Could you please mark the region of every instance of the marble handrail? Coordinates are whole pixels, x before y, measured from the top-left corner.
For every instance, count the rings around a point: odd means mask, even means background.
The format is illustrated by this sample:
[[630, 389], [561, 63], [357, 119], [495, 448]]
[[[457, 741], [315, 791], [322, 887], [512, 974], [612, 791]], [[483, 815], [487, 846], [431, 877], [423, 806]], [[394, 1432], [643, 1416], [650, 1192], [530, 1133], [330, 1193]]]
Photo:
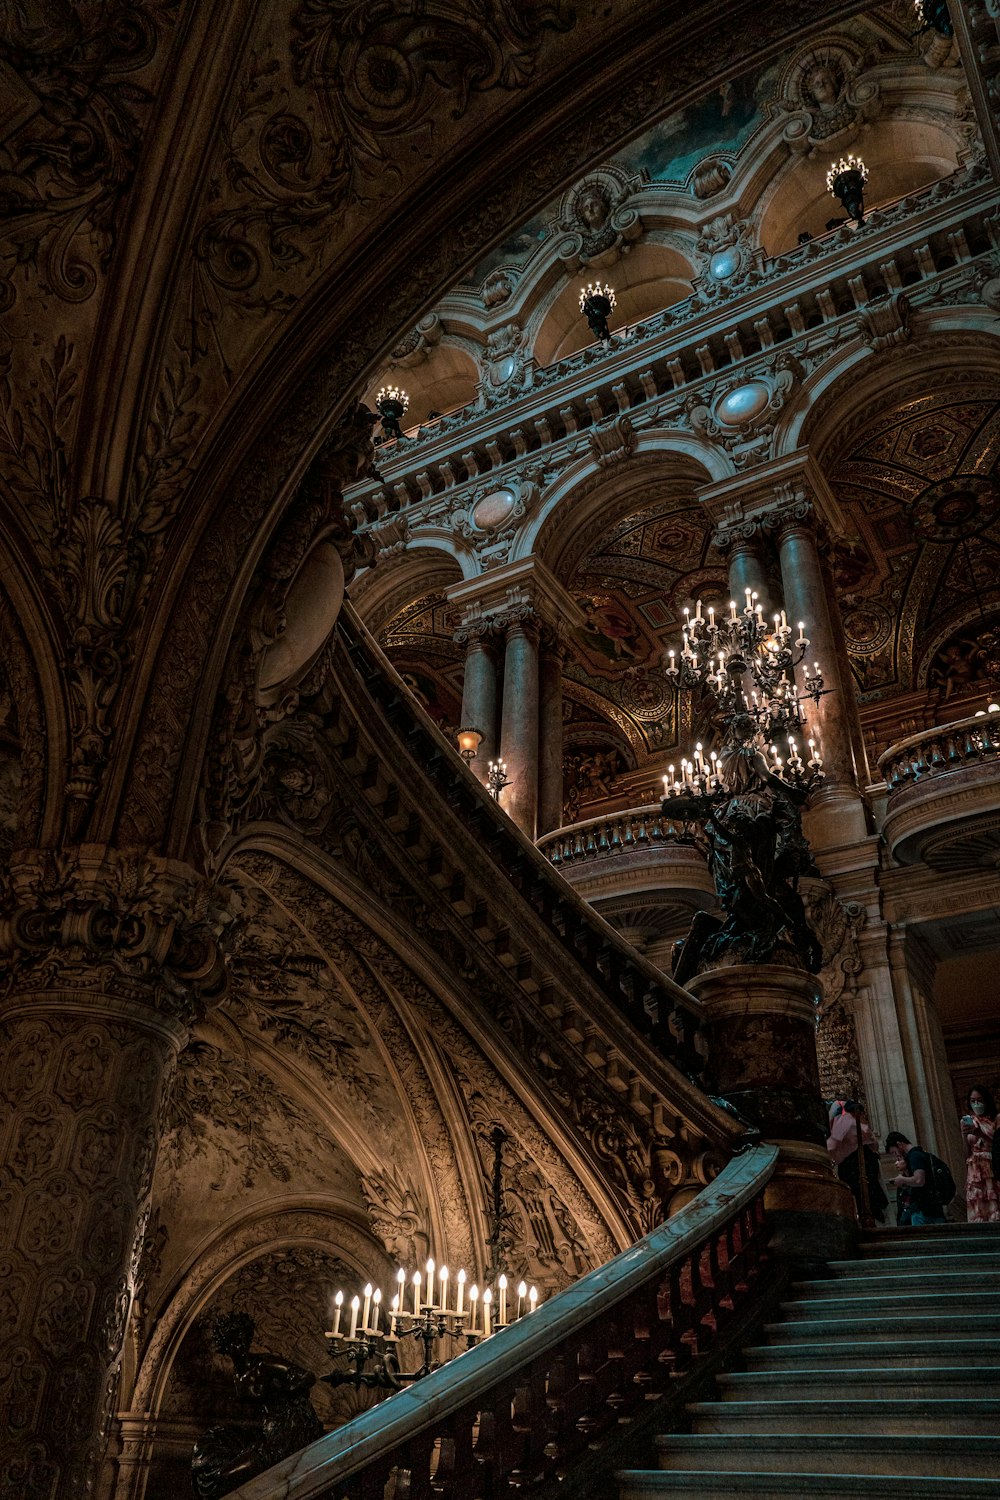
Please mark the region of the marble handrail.
[[776, 1147], [757, 1146], [735, 1157], [715, 1180], [674, 1217], [510, 1327], [234, 1491], [234, 1500], [402, 1500], [476, 1500], [562, 1473], [577, 1454], [596, 1443], [707, 1348], [750, 1296], [767, 1256], [763, 1195], [777, 1157]]
[[919, 732], [892, 745], [879, 757], [878, 766], [891, 798], [893, 794], [924, 780], [952, 773], [966, 766], [977, 765], [1000, 756], [1000, 713], [994, 712], [974, 716]]
[[651, 804], [614, 813], [605, 814], [557, 829], [537, 841], [537, 846], [555, 866], [565, 865], [619, 854], [634, 849], [642, 850], [654, 846], [692, 842], [689, 830], [695, 825], [668, 817], [661, 812], [658, 806]]

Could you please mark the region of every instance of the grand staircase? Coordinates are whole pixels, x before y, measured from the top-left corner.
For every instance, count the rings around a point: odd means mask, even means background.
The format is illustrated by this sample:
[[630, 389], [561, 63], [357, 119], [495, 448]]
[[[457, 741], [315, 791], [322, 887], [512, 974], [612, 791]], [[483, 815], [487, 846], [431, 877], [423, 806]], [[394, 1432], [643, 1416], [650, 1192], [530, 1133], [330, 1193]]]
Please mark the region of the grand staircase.
[[811, 1500], [852, 1500], [856, 1496], [968, 1499], [1000, 1495], [1000, 1226], [948, 1225], [880, 1232], [860, 1244], [858, 1259], [830, 1262], [826, 1278], [795, 1283], [778, 1322], [765, 1326], [766, 1343], [744, 1350], [744, 1369], [717, 1377], [718, 1399], [690, 1404], [691, 1432], [658, 1439], [660, 1470], [620, 1473], [620, 1500], [716, 1496], [731, 1500], [807, 1497]]

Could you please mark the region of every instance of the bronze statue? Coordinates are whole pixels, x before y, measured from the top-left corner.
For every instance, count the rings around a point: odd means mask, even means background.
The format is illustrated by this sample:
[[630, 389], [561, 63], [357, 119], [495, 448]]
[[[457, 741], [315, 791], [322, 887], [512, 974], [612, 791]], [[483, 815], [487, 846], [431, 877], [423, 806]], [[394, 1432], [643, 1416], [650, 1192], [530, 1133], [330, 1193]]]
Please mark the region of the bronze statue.
[[246, 1425], [228, 1425], [211, 1428], [195, 1445], [192, 1458], [192, 1486], [198, 1500], [217, 1500], [321, 1436], [324, 1430], [307, 1395], [316, 1378], [310, 1371], [270, 1353], [250, 1353], [255, 1329], [254, 1321], [248, 1314], [232, 1313], [215, 1318], [212, 1340], [217, 1351], [232, 1359], [237, 1393], [256, 1414]]
[[701, 794], [667, 798], [662, 806], [673, 817], [703, 824], [703, 845], [725, 920], [709, 912], [696, 912], [688, 935], [675, 950], [673, 976], [682, 985], [698, 971], [729, 963], [793, 963], [817, 973], [822, 963], [822, 949], [807, 920], [804, 905], [797, 888], [801, 874], [817, 874], [802, 830], [800, 813], [812, 787], [808, 781], [797, 787], [772, 773], [756, 743], [757, 731], [752, 719], [738, 714], [730, 724], [728, 737], [718, 760], [718, 786]]

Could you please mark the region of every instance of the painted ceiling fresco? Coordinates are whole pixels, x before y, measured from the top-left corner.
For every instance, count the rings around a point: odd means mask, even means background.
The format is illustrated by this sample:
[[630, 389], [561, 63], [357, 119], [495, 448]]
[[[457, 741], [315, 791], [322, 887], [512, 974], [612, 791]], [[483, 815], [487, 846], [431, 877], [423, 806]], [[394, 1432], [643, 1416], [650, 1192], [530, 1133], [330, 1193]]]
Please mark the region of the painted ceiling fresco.
[[862, 706], [924, 690], [944, 703], [979, 678], [973, 638], [1000, 605], [1000, 411], [996, 389], [970, 384], [961, 399], [942, 390], [877, 413], [851, 438], [828, 471], [851, 537], [835, 547], [832, 560], [849, 650]]

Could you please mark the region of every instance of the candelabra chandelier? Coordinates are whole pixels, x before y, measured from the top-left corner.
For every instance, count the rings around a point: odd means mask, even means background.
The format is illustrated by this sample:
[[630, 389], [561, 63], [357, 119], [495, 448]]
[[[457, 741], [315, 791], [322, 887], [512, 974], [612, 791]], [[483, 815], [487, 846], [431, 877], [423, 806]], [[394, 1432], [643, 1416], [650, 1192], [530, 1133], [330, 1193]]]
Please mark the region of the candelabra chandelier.
[[376, 394], [375, 403], [380, 414], [383, 437], [388, 441], [402, 439], [403, 433], [399, 424], [409, 405], [409, 398], [404, 389], [391, 386], [382, 387]]
[[914, 6], [919, 24], [918, 35], [925, 31], [932, 29], [944, 38], [949, 39], [955, 34], [946, 0], [914, 0]]
[[595, 282], [584, 287], [580, 294], [579, 305], [595, 338], [605, 343], [610, 342], [611, 334], [608, 319], [616, 304], [616, 295], [611, 285]]
[[[326, 1334], [335, 1368], [322, 1378], [327, 1384], [398, 1390], [408, 1383], [419, 1380], [453, 1356], [494, 1335], [538, 1307], [538, 1289], [521, 1281], [510, 1298], [507, 1275], [500, 1274], [495, 1288], [469, 1285], [465, 1269], [459, 1270], [453, 1284], [447, 1266], [436, 1267], [433, 1259], [427, 1260], [424, 1275], [416, 1270], [410, 1278], [401, 1266], [397, 1273], [397, 1290], [387, 1311], [383, 1306], [382, 1290], [369, 1284], [350, 1302], [348, 1332], [342, 1326], [348, 1315], [342, 1290], [336, 1293], [332, 1327]], [[419, 1368], [408, 1372], [401, 1369], [400, 1352], [409, 1340], [421, 1351]], [[446, 1340], [451, 1352], [440, 1347]], [[435, 1359], [435, 1349], [445, 1357]]]
[[[694, 618], [686, 608], [679, 667], [673, 649], [668, 654], [667, 678], [676, 689], [704, 688], [712, 695], [729, 743], [746, 745], [753, 741], [773, 757], [769, 770], [789, 785], [807, 789], [823, 775], [821, 754], [808, 729], [805, 706], [810, 701], [817, 704], [825, 691], [818, 661], [801, 672], [804, 691], [799, 690], [795, 673], [804, 665], [810, 642], [800, 621], [796, 639], [782, 609], [768, 624], [755, 594], [747, 588], [745, 608], [740, 612], [731, 600], [728, 615], [718, 622], [712, 607], [704, 615], [698, 599]], [[671, 765], [664, 781], [665, 797], [704, 796], [724, 789], [717, 754], [713, 751], [706, 760], [699, 742], [692, 761], [682, 757], [680, 777]], [[808, 759], [803, 761], [799, 746], [808, 747]], [[787, 744], [787, 756], [778, 749], [779, 741]]]
[[862, 159], [852, 154], [847, 154], [829, 168], [826, 179], [827, 188], [831, 195], [838, 199], [846, 214], [860, 226], [864, 224], [864, 189], [869, 177], [868, 168]]

